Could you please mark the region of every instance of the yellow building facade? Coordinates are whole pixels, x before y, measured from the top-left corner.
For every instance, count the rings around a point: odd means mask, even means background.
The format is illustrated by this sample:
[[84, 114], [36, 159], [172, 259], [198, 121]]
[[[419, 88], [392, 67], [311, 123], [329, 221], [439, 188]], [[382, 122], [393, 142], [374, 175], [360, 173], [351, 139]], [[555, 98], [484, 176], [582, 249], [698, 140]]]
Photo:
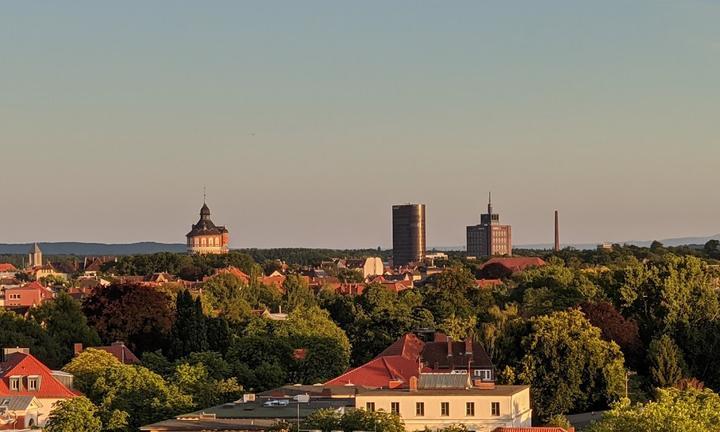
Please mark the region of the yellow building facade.
[[469, 431], [482, 432], [490, 432], [499, 427], [530, 427], [532, 420], [532, 410], [530, 406], [530, 390], [528, 386], [497, 386], [491, 389], [472, 388], [464, 389], [435, 389], [429, 390], [391, 389], [361, 391], [355, 396], [356, 408], [372, 411], [380, 410], [397, 413], [403, 420], [408, 431], [420, 431], [427, 428], [432, 430], [453, 425], [464, 425]]

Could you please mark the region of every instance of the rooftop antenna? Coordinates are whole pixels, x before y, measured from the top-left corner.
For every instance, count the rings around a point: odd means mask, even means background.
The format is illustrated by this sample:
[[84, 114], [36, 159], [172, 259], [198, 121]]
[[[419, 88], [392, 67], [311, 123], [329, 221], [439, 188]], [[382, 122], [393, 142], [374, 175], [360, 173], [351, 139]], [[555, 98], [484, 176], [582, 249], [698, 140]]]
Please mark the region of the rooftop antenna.
[[492, 215], [492, 205], [491, 196], [491, 192], [489, 192], [488, 205], [488, 214]]
[[204, 184], [203, 189], [203, 201], [205, 205], [206, 203], [206, 187]]

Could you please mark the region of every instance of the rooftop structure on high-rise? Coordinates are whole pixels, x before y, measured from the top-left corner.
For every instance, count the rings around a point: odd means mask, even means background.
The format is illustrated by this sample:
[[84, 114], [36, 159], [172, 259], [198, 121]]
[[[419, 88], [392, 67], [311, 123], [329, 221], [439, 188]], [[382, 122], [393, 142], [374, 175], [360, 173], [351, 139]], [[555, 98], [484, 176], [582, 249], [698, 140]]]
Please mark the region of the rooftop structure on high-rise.
[[425, 257], [426, 243], [425, 204], [407, 204], [405, 205], [395, 205], [392, 207], [393, 245], [393, 266], [403, 266], [413, 263], [421, 263]]
[[467, 226], [466, 230], [467, 238], [467, 256], [479, 257], [512, 255], [512, 233], [510, 225], [501, 225], [499, 214], [493, 213], [492, 200], [489, 194], [488, 208], [487, 214], [481, 214], [480, 225]]

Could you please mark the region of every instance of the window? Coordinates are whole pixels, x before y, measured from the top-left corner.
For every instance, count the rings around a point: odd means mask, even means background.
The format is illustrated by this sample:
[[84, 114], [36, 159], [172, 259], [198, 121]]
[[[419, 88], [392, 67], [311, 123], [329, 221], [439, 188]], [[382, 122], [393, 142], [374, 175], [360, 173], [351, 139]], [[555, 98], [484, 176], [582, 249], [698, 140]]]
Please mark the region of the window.
[[399, 415], [400, 409], [400, 403], [398, 402], [391, 402], [391, 412]]
[[466, 405], [466, 416], [475, 416], [475, 406], [474, 402], [467, 402]]
[[449, 402], [441, 402], [441, 416], [449, 416]]
[[491, 404], [492, 416], [500, 416], [500, 403], [498, 402], [492, 402]]
[[373, 402], [367, 402], [366, 405], [366, 411], [370, 412], [374, 412], [375, 410], [375, 403]]
[[37, 376], [29, 376], [28, 379], [28, 390], [31, 391], [37, 391], [39, 388], [39, 377]]
[[476, 369], [473, 371], [473, 375], [483, 381], [491, 381], [492, 379], [492, 370], [488, 369]]
[[424, 416], [424, 403], [422, 402], [417, 402], [416, 405], [416, 416]]
[[20, 377], [10, 377], [9, 381], [10, 385], [10, 390], [13, 391], [19, 391], [20, 389]]

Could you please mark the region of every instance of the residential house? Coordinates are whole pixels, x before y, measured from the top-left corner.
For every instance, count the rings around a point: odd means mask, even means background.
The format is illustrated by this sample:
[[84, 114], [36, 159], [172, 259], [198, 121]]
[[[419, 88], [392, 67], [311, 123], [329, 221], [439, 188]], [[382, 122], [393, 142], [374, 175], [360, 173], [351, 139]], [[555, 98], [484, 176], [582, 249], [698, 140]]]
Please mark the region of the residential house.
[[[124, 342], [119, 341], [113, 343], [109, 346], [102, 346], [92, 347], [92, 349], [102, 350], [111, 354], [119, 361], [124, 364], [128, 364], [132, 365], [141, 363], [140, 359], [124, 344]], [[75, 343], [73, 348], [74, 350], [74, 354], [77, 355], [83, 352], [84, 348], [82, 343]]]
[[8, 309], [27, 309], [38, 306], [44, 302], [54, 298], [54, 294], [52, 290], [44, 286], [38, 282], [34, 281], [17, 287], [9, 287], [5, 289], [5, 296], [4, 307]]
[[34, 429], [38, 424], [39, 412], [42, 406], [35, 396], [0, 396], [0, 431], [5, 430], [13, 430]]
[[0, 361], [0, 401], [8, 397], [29, 396], [33, 397], [38, 401], [36, 426], [43, 426], [55, 403], [59, 401], [77, 397], [79, 394], [72, 390], [71, 385], [66, 374], [59, 375], [48, 368], [30, 353], [28, 348], [5, 348], [2, 352], [2, 357]]
[[434, 333], [432, 341], [425, 341], [413, 333], [407, 333], [369, 362], [351, 370], [325, 383], [326, 386], [353, 385], [374, 388], [408, 388], [411, 377], [418, 377], [420, 373], [433, 372], [470, 372], [478, 387], [495, 385], [494, 367], [482, 345], [470, 339], [462, 341], [454, 341], [442, 333]]
[[466, 373], [422, 373], [417, 377], [411, 377], [408, 388], [359, 390], [355, 398], [355, 409], [391, 412], [399, 415], [405, 423], [406, 430], [411, 431], [433, 430], [454, 425], [464, 426], [468, 431], [489, 432], [498, 427], [531, 426], [532, 410], [530, 404], [530, 388], [524, 385], [483, 387], [475, 386], [471, 376]]

